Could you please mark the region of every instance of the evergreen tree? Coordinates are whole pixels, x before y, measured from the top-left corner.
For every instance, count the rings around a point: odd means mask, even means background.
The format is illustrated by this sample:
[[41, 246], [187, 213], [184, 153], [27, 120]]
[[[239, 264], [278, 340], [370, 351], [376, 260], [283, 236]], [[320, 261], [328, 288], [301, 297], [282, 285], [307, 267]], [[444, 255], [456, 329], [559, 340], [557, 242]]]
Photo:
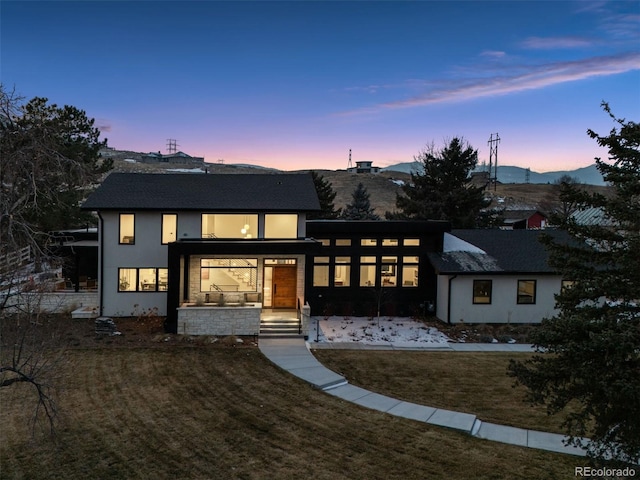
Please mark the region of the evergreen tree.
[[341, 209], [336, 209], [334, 203], [336, 193], [333, 189], [331, 183], [315, 171], [311, 171], [311, 173], [319, 200], [321, 209], [320, 212], [313, 212], [307, 215], [307, 219], [336, 219], [340, 217]]
[[609, 151], [609, 163], [596, 158], [597, 167], [614, 191], [611, 196], [589, 193], [576, 184], [564, 183], [563, 200], [578, 205], [580, 210], [595, 208], [602, 213], [603, 222], [595, 225], [578, 224], [573, 216], [556, 215], [553, 220], [575, 240], [571, 243], [557, 243], [546, 236], [552, 266], [574, 284], [562, 290], [556, 298], [559, 313], [551, 319], [545, 319], [534, 335], [534, 342], [541, 350], [530, 361], [510, 363], [510, 374], [528, 388], [531, 401], [547, 404], [550, 413], [560, 412], [570, 403], [575, 412], [567, 415], [563, 425], [575, 444], [583, 435], [594, 440], [586, 449], [591, 456], [637, 462], [640, 458], [640, 150], [640, 127], [638, 123], [614, 118], [607, 104], [602, 105], [617, 125], [607, 136], [600, 136], [588, 129], [588, 134]]
[[425, 220], [449, 220], [454, 228], [471, 228], [477, 226], [481, 209], [487, 206], [489, 202], [484, 199], [483, 188], [469, 184], [469, 175], [477, 163], [477, 152], [461, 138], [455, 138], [439, 152], [432, 145], [415, 158], [421, 164], [421, 171], [411, 174], [411, 181], [402, 187], [403, 194], [396, 197], [396, 205], [399, 210], [397, 214], [389, 214], [388, 217]]
[[378, 215], [374, 213], [374, 209], [370, 206], [370, 195], [364, 185], [360, 182], [352, 194], [352, 202], [347, 205], [342, 213], [341, 218], [351, 220], [378, 220], [380, 219]]

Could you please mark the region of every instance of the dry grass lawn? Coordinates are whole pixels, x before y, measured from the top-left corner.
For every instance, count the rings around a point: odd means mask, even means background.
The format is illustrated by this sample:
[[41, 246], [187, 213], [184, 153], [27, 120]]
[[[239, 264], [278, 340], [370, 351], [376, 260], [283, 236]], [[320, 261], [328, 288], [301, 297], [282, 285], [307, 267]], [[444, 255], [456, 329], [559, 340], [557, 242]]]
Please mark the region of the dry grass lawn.
[[[547, 479], [572, 477], [574, 466], [584, 464], [584, 459], [479, 440], [464, 434], [371, 411], [322, 393], [269, 363], [255, 346], [234, 347], [223, 344], [191, 346], [169, 342], [151, 346], [105, 345], [68, 350], [59, 382], [60, 427], [55, 442], [39, 434], [33, 440], [26, 425], [32, 394], [25, 386], [0, 390], [0, 470], [2, 479], [303, 479]], [[398, 394], [408, 390], [394, 382], [388, 388], [399, 388]], [[449, 355], [450, 361], [462, 361], [463, 356]], [[335, 352], [326, 352], [323, 361]]]
[[327, 367], [342, 374], [353, 384], [378, 392], [416, 403], [474, 414], [484, 421], [530, 429], [562, 433], [560, 426], [562, 419], [560, 415], [548, 416], [544, 406], [531, 406], [525, 399], [525, 390], [523, 386], [514, 387], [514, 379], [506, 375], [509, 358], [525, 360], [530, 354], [468, 352], [420, 352], [370, 351], [316, 350], [314, 354]]

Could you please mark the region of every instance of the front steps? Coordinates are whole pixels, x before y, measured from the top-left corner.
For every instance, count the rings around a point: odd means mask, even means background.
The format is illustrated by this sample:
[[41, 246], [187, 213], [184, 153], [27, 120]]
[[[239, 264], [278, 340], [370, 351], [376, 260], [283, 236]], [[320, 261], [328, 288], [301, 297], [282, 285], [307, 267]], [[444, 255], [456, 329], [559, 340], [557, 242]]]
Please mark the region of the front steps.
[[260, 337], [267, 337], [275, 338], [279, 337], [299, 337], [303, 336], [299, 332], [299, 320], [295, 318], [283, 319], [270, 318], [261, 320], [260, 329]]

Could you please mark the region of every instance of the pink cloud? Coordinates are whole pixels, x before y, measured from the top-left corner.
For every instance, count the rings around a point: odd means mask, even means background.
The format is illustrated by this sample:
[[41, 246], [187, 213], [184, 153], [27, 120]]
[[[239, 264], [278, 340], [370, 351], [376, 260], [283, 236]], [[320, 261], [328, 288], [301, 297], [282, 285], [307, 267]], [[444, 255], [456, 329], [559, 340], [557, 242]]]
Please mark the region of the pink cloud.
[[462, 101], [539, 89], [558, 84], [582, 80], [593, 77], [613, 75], [640, 69], [640, 53], [628, 53], [613, 56], [595, 57], [574, 61], [559, 62], [529, 67], [524, 73], [508, 76], [496, 76], [458, 82], [450, 82], [448, 87], [435, 88], [422, 95], [395, 101], [383, 103], [366, 108], [345, 112], [341, 115], [376, 112], [386, 109], [396, 109], [426, 106], [433, 104]]
[[501, 58], [505, 56], [507, 52], [501, 51], [487, 50], [482, 52], [481, 52], [480, 56], [482, 56], [494, 58]]

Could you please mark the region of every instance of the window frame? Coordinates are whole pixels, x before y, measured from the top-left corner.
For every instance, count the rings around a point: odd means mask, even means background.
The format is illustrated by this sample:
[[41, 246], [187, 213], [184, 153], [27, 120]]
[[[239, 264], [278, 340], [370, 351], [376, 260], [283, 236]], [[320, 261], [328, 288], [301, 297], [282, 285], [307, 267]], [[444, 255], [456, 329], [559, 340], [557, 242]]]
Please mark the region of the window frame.
[[[118, 267], [118, 275], [117, 282], [118, 280], [117, 293], [160, 293], [168, 291], [168, 267]], [[140, 288], [140, 270], [155, 270], [154, 279], [155, 281], [153, 289], [144, 289]], [[121, 270], [131, 270], [135, 271], [135, 276], [134, 289], [129, 289], [123, 290], [121, 287]], [[165, 270], [167, 278], [163, 289], [160, 289], [160, 280], [161, 270]]]
[[[532, 305], [536, 304], [537, 296], [537, 280], [533, 279], [518, 279], [517, 282], [517, 305]], [[526, 295], [521, 295], [521, 283], [533, 283], [533, 292], [532, 296]], [[531, 301], [525, 301], [525, 298], [531, 298]]]
[[[161, 213], [161, 245], [167, 245], [170, 243], [177, 241], [178, 237], [178, 213]], [[175, 231], [173, 234], [174, 239], [167, 242], [164, 241], [165, 233], [165, 217], [169, 217], [171, 216], [175, 218], [175, 228], [174, 226]]]
[[[135, 245], [135, 213], [119, 213], [119, 220], [118, 241], [119, 245]], [[122, 228], [123, 216], [128, 216], [132, 217], [132, 237], [131, 235], [132, 241], [130, 242], [123, 242]]]
[[[330, 257], [325, 255], [315, 256], [313, 258], [312, 287], [329, 287], [331, 279], [330, 272]], [[322, 271], [327, 273], [321, 277], [324, 281], [326, 279], [326, 285], [323, 280], [322, 283], [316, 281], [316, 273]]]
[[[492, 305], [492, 289], [493, 279], [474, 279], [472, 287], [472, 303], [475, 305]], [[482, 283], [488, 283], [488, 295], [477, 295], [476, 288]], [[479, 299], [485, 298], [489, 301], [483, 301]]]

